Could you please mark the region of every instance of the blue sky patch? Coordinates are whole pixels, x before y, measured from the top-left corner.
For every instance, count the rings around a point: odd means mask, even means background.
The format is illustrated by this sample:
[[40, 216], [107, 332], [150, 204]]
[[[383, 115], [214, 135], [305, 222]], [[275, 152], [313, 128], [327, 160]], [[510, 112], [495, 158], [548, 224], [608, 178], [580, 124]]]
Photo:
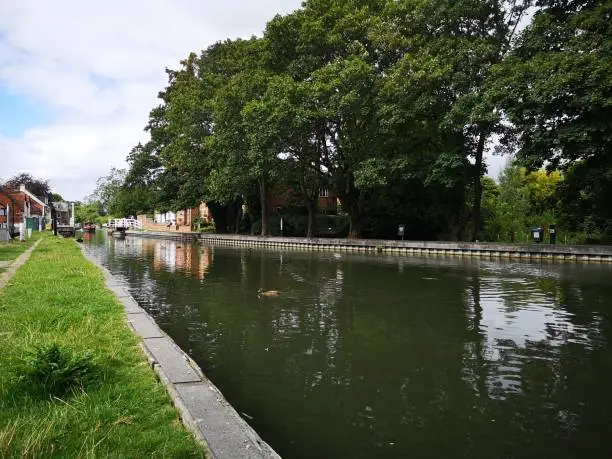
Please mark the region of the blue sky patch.
[[49, 117], [44, 106], [33, 103], [24, 96], [9, 92], [5, 87], [0, 84], [0, 137], [16, 138], [22, 136], [25, 131], [35, 126], [39, 125], [48, 121]]

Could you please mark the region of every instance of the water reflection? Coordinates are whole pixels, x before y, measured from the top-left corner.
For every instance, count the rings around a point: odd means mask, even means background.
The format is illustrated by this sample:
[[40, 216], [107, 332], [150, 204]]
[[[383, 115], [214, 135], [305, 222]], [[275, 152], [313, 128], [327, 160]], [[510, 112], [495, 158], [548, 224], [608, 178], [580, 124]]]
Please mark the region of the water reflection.
[[159, 271], [174, 272], [178, 270], [184, 273], [191, 274], [202, 280], [206, 277], [212, 263], [213, 251], [211, 247], [202, 247], [196, 246], [192, 243], [178, 243], [174, 241], [159, 240], [133, 237], [135, 238], [119, 239], [107, 238], [106, 242], [110, 250], [115, 256], [142, 259], [152, 259], [152, 270]]
[[[106, 239], [101, 234], [89, 247], [129, 284], [133, 294], [175, 340], [196, 359], [238, 410], [247, 414], [255, 428], [285, 457], [573, 457], [579, 453], [587, 457], [608, 457], [612, 451], [605, 438], [612, 421], [612, 397], [606, 385], [612, 374], [610, 303], [611, 266], [502, 263], [473, 260], [288, 252], [226, 248], [140, 238]], [[258, 288], [282, 290], [282, 297], [258, 299], [255, 293]]]

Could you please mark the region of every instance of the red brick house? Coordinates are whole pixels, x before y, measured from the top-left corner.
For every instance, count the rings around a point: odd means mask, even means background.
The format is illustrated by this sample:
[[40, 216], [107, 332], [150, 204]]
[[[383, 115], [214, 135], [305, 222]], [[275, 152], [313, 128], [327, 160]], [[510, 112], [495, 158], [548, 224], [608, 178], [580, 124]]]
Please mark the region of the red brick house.
[[[272, 213], [279, 212], [288, 206], [292, 196], [293, 190], [288, 189], [283, 192], [272, 192], [268, 194], [267, 201], [267, 207], [269, 212]], [[333, 213], [337, 210], [338, 204], [338, 197], [334, 190], [326, 188], [319, 189], [318, 208], [319, 212], [324, 213]]]
[[4, 209], [4, 212], [0, 212], [0, 222], [4, 226], [9, 228], [12, 233], [16, 231], [15, 225], [24, 222], [24, 219], [34, 217], [44, 218], [47, 208], [46, 203], [32, 193], [22, 184], [18, 190], [10, 190], [5, 187], [0, 187], [0, 209]]

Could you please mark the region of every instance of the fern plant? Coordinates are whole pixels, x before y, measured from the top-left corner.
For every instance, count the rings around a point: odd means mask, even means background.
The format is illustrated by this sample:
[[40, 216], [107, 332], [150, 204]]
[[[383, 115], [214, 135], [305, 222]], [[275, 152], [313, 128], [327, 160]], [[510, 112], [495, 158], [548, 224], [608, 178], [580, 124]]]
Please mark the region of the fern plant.
[[83, 386], [93, 378], [96, 367], [93, 361], [93, 355], [90, 351], [78, 353], [54, 343], [38, 347], [27, 360], [26, 380], [46, 395], [63, 395], [73, 388]]

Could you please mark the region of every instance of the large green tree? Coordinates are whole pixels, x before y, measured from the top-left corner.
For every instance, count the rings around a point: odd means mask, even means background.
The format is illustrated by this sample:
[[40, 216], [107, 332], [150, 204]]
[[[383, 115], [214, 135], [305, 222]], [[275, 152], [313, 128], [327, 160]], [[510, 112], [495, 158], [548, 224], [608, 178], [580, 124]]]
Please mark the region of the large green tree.
[[135, 148], [128, 159], [131, 165], [128, 181], [131, 187], [150, 181], [155, 192], [154, 206], [161, 210], [192, 207], [205, 199], [213, 215], [217, 231], [224, 232], [236, 227], [235, 218], [241, 205], [240, 198], [244, 190], [237, 183], [242, 175], [235, 169], [233, 178], [222, 163], [223, 155], [215, 153], [213, 138], [214, 130], [214, 108], [218, 92], [236, 70], [246, 42], [239, 40], [235, 42], [228, 41], [216, 44], [203, 51], [200, 56], [192, 53], [182, 62], [179, 70], [167, 70], [168, 86], [158, 94], [162, 104], [152, 110], [146, 130], [150, 133], [151, 139], [145, 146]]
[[541, 0], [536, 3], [541, 7], [521, 36], [516, 48], [502, 64], [496, 67], [492, 77], [498, 101], [514, 128], [512, 140], [516, 140], [520, 159], [527, 167], [536, 168], [547, 165], [551, 170], [583, 161], [604, 164], [612, 154], [612, 74], [609, 69], [612, 58], [612, 1], [578, 0], [567, 1], [553, 0]]
[[612, 228], [612, 212], [609, 205], [612, 176], [612, 74], [609, 69], [612, 58], [612, 2], [608, 0], [538, 0], [539, 10], [521, 35], [516, 47], [505, 61], [495, 68], [492, 77], [493, 95], [514, 128], [503, 141], [509, 148], [518, 150], [518, 159], [531, 170], [544, 166], [550, 169], [562, 168], [568, 172], [559, 197], [562, 201], [563, 214], [573, 230], [579, 230], [587, 225], [590, 230]]
[[96, 181], [96, 186], [93, 193], [89, 199], [91, 202], [99, 202], [103, 212], [108, 213], [118, 213], [117, 204], [117, 199], [124, 184], [127, 173], [127, 169], [120, 169], [113, 167], [107, 175], [99, 177]]
[[255, 183], [259, 193], [259, 206], [261, 214], [261, 235], [268, 235], [268, 217], [267, 200], [271, 184], [277, 179], [279, 168], [278, 150], [274, 138], [274, 134], [268, 131], [272, 128], [270, 124], [259, 125], [258, 103], [263, 98], [272, 75], [264, 66], [263, 55], [264, 48], [261, 39], [252, 39], [241, 43], [242, 48], [235, 55], [236, 60], [240, 65], [237, 70], [216, 93], [213, 118], [215, 133], [212, 143], [214, 153], [215, 167], [211, 182], [211, 193], [223, 199], [228, 192], [245, 194]]
[[[598, 202], [606, 197], [612, 169], [610, 154], [610, 78], [609, 1], [501, 0], [308, 0], [296, 12], [270, 20], [261, 39], [219, 41], [199, 54], [191, 53], [176, 70], [168, 70], [168, 85], [159, 95], [161, 104], [152, 110], [147, 128], [152, 140], [133, 149], [128, 158], [130, 166], [122, 187], [124, 208], [183, 208], [204, 200], [210, 205], [219, 232], [238, 228], [241, 202], [261, 219], [262, 234], [269, 234], [267, 199], [271, 193], [289, 189], [308, 213], [307, 236], [314, 236], [319, 188], [332, 187], [351, 219], [352, 235], [393, 237], [398, 223], [407, 223], [409, 238], [476, 239], [482, 237], [483, 221], [490, 222], [495, 202], [522, 202], [510, 190], [518, 182], [529, 203], [523, 226], [555, 209], [568, 220], [578, 213], [575, 206], [558, 206], [551, 194], [566, 201], [580, 201], [589, 214], [580, 216], [603, 228], [612, 217]], [[500, 150], [518, 151], [519, 162], [530, 167], [568, 168], [566, 179], [558, 187], [554, 175], [508, 171], [499, 187], [482, 178], [486, 168], [484, 156], [501, 134]], [[497, 208], [497, 221], [510, 222], [511, 209]], [[485, 219], [482, 215], [483, 182], [486, 189]]]
[[[364, 221], [364, 208], [367, 190], [356, 183], [357, 174], [368, 175], [367, 160], [375, 156], [377, 147], [377, 133], [375, 115], [377, 85], [376, 54], [369, 36], [369, 32], [385, 2], [381, 1], [321, 0], [312, 0], [304, 3], [303, 8], [292, 14], [284, 17], [277, 17], [269, 23], [265, 34], [270, 68], [277, 73], [285, 74], [302, 84], [309, 96], [302, 100], [302, 109], [297, 112], [301, 116], [307, 114], [307, 126], [300, 120], [301, 127], [305, 128], [310, 145], [315, 150], [314, 167], [324, 172], [331, 185], [338, 194], [344, 208], [350, 216], [354, 236], [362, 233]], [[303, 136], [294, 145], [296, 150], [304, 147]]]
[[480, 231], [480, 213], [482, 193], [481, 178], [486, 170], [483, 160], [484, 154], [492, 134], [502, 131], [499, 114], [490, 101], [487, 75], [493, 66], [502, 61], [510, 48], [518, 24], [524, 16], [531, 1], [463, 0], [451, 2], [444, 0], [401, 0], [396, 2], [388, 2], [376, 38], [382, 51], [381, 66], [388, 69], [388, 76], [385, 80], [386, 102], [381, 108], [384, 127], [388, 130], [391, 141], [400, 145], [390, 147], [399, 161], [395, 163], [412, 175], [419, 162], [414, 156], [428, 156], [431, 166], [423, 171], [426, 182], [438, 185], [444, 185], [455, 193], [466, 188], [462, 182], [467, 174], [471, 179], [472, 185], [471, 239], [477, 238]]

